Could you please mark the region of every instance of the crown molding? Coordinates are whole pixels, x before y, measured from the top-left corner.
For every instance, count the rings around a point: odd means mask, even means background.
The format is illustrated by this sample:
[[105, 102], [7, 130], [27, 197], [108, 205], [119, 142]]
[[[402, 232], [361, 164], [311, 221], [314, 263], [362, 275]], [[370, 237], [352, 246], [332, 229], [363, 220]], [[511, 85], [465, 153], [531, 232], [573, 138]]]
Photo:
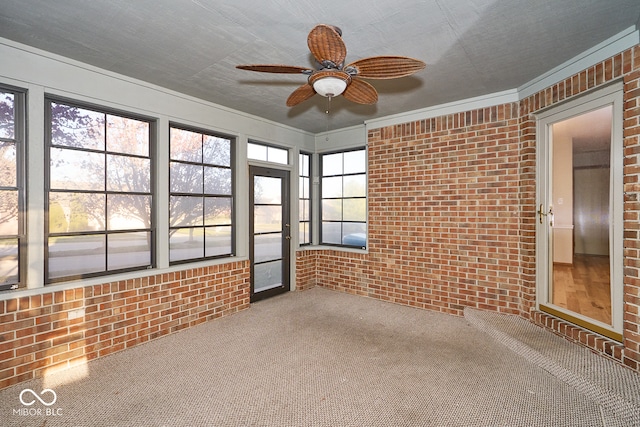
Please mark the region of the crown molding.
[[634, 25], [625, 30], [580, 54], [534, 79], [526, 83], [518, 88], [520, 99], [526, 98], [574, 75], [580, 72], [639, 44], [640, 42], [640, 33]]

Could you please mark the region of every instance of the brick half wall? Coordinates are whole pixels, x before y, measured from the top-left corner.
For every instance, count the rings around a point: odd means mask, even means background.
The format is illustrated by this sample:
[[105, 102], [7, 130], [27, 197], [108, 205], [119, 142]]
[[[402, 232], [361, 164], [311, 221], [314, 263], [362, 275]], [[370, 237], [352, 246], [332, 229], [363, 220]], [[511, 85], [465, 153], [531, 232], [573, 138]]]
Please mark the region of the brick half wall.
[[222, 316], [231, 314], [249, 307], [250, 281], [249, 261], [243, 261], [150, 276], [143, 278], [83, 287], [0, 301], [0, 389], [34, 378], [43, 377], [48, 373], [74, 366]]

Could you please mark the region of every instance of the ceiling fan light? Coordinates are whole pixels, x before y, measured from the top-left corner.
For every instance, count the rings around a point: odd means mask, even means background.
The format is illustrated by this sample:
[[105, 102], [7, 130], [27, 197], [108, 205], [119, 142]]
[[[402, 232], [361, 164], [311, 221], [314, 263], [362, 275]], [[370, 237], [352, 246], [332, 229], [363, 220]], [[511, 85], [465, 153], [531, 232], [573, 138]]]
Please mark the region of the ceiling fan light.
[[316, 93], [324, 97], [333, 97], [341, 95], [346, 88], [348, 82], [343, 79], [329, 76], [327, 77], [319, 78], [313, 82], [313, 87]]

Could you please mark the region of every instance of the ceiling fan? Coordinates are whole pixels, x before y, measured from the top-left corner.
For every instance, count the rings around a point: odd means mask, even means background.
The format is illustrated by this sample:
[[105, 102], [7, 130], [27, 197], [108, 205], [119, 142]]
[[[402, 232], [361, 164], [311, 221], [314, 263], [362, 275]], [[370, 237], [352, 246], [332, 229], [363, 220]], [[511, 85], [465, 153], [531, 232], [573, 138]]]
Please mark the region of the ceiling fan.
[[329, 98], [338, 96], [342, 94], [346, 99], [359, 104], [375, 104], [378, 99], [378, 93], [372, 85], [361, 79], [389, 79], [407, 76], [425, 68], [426, 64], [416, 59], [400, 56], [378, 56], [361, 59], [344, 66], [346, 47], [341, 37], [342, 33], [339, 27], [321, 24], [314, 27], [310, 32], [307, 39], [308, 47], [320, 66], [319, 70], [305, 67], [282, 65], [263, 65], [259, 64], [245, 65], [239, 65], [235, 68], [259, 72], [308, 75], [308, 82], [298, 88], [288, 97], [286, 105], [292, 107], [310, 98], [316, 94]]

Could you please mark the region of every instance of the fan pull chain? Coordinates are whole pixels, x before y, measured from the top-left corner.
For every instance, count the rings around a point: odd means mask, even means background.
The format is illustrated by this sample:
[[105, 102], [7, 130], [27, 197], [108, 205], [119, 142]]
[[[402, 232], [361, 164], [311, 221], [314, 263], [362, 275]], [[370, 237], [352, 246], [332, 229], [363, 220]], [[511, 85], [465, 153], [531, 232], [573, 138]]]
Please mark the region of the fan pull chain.
[[332, 97], [328, 95], [327, 100], [327, 107], [325, 111], [326, 115], [326, 126], [325, 141], [329, 142], [329, 118], [331, 101]]

